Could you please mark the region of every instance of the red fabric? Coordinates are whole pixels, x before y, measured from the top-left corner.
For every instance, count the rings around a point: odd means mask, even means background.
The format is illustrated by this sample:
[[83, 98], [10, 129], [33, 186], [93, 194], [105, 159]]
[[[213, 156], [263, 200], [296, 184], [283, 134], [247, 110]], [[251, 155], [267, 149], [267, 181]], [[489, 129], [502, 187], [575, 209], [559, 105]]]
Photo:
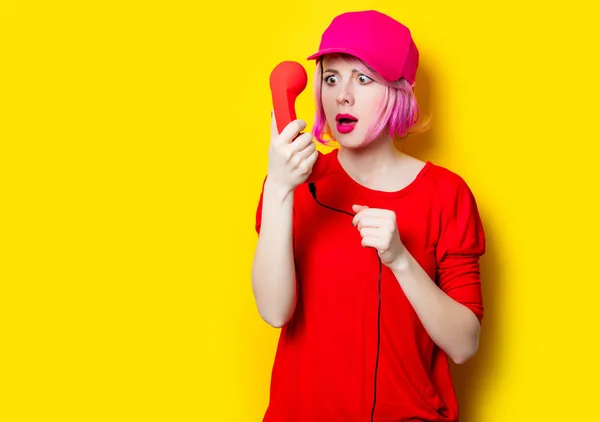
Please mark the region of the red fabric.
[[[374, 374], [377, 348], [378, 260], [375, 250], [362, 247], [359, 231], [352, 226], [352, 217], [320, 206], [311, 196], [306, 183], [296, 189], [294, 199], [294, 245], [299, 297], [293, 318], [281, 330], [271, 380], [270, 403], [263, 422], [370, 422], [374, 391]], [[353, 181], [343, 170], [337, 159], [337, 150], [319, 157], [325, 164], [323, 174], [316, 182], [317, 198], [326, 205], [352, 213], [352, 204], [395, 210], [403, 244], [444, 292], [473, 311], [481, 322], [483, 309], [478, 259], [485, 251], [485, 238], [475, 199], [464, 180], [450, 171], [429, 161], [411, 185], [400, 191], [391, 193], [370, 190]], [[458, 421], [458, 408], [446, 354], [431, 340], [391, 271], [383, 265], [382, 282], [381, 335], [376, 406], [374, 421], [383, 422], [417, 421]], [[256, 230], [260, 233], [262, 192], [256, 215]]]

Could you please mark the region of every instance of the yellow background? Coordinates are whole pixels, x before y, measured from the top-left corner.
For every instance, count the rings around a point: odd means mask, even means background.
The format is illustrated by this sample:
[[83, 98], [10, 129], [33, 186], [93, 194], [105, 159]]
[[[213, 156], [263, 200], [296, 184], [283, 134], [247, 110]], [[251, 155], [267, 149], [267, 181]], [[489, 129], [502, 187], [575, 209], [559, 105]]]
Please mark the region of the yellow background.
[[[173, 1], [48, 2], [5, 1], [0, 4], [1, 255], [0, 260], [0, 421], [260, 421], [267, 403], [270, 369], [278, 332], [259, 320], [251, 293], [250, 270], [255, 240], [254, 213], [266, 167], [271, 104], [268, 80], [271, 69], [282, 60], [300, 60], [312, 76], [313, 64], [304, 59], [317, 48], [321, 32], [335, 14], [348, 10], [374, 8], [393, 15], [411, 27], [422, 55], [417, 92], [425, 113], [433, 114], [433, 130], [405, 142], [406, 151], [453, 169], [467, 180], [479, 201], [490, 244], [483, 265], [486, 314], [480, 351], [474, 359], [455, 370], [464, 422], [595, 420], [597, 413], [598, 357], [594, 344], [598, 331], [598, 204], [598, 144], [597, 20], [582, 0], [565, 3], [452, 1], [240, 2], [185, 2]], [[298, 102], [298, 116], [312, 122], [312, 81]]]

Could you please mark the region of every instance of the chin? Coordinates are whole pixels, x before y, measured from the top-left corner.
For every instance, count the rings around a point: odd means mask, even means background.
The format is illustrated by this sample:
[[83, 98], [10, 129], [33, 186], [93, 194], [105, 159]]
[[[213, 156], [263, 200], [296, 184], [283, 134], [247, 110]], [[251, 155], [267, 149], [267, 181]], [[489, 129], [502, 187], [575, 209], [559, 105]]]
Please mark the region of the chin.
[[335, 133], [336, 140], [338, 144], [345, 148], [354, 149], [359, 149], [363, 148], [369, 144], [364, 142], [365, 135], [354, 131], [346, 134]]

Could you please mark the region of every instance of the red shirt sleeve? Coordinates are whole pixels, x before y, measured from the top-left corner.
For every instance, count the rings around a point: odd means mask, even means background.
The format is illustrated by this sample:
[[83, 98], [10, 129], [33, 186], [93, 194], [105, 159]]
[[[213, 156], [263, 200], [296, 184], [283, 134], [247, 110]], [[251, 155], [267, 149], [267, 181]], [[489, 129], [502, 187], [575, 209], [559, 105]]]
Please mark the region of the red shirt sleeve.
[[447, 295], [468, 308], [474, 313], [480, 322], [483, 318], [483, 303], [481, 286], [479, 258], [485, 253], [485, 235], [475, 198], [466, 183], [459, 178], [448, 203], [444, 204], [442, 232], [438, 244], [438, 285]]

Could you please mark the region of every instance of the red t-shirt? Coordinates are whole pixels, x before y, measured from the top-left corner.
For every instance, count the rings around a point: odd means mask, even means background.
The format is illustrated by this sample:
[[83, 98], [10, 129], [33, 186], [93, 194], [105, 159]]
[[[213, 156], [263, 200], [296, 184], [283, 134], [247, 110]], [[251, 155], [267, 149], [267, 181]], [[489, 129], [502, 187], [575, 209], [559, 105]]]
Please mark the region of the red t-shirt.
[[[375, 250], [361, 246], [360, 232], [352, 225], [352, 217], [317, 204], [306, 182], [295, 189], [293, 213], [294, 248], [299, 294], [296, 308], [291, 320], [282, 327], [271, 377], [270, 402], [263, 422], [369, 422], [375, 395], [376, 401], [373, 421], [381, 422], [420, 421], [458, 421], [458, 409], [447, 355], [431, 340], [391, 271], [383, 265], [381, 279], [380, 337], [376, 390], [374, 385], [378, 339], [378, 291], [379, 261]], [[485, 251], [485, 237], [474, 197], [462, 177], [429, 161], [412, 183], [400, 191], [386, 192], [371, 190], [355, 182], [342, 168], [337, 158], [337, 149], [327, 154], [320, 154], [315, 182], [317, 199], [323, 204], [353, 214], [352, 204], [395, 210], [401, 239], [406, 248], [444, 292], [473, 311], [481, 322], [483, 309], [478, 259]], [[260, 233], [262, 192], [256, 215], [256, 230]]]

